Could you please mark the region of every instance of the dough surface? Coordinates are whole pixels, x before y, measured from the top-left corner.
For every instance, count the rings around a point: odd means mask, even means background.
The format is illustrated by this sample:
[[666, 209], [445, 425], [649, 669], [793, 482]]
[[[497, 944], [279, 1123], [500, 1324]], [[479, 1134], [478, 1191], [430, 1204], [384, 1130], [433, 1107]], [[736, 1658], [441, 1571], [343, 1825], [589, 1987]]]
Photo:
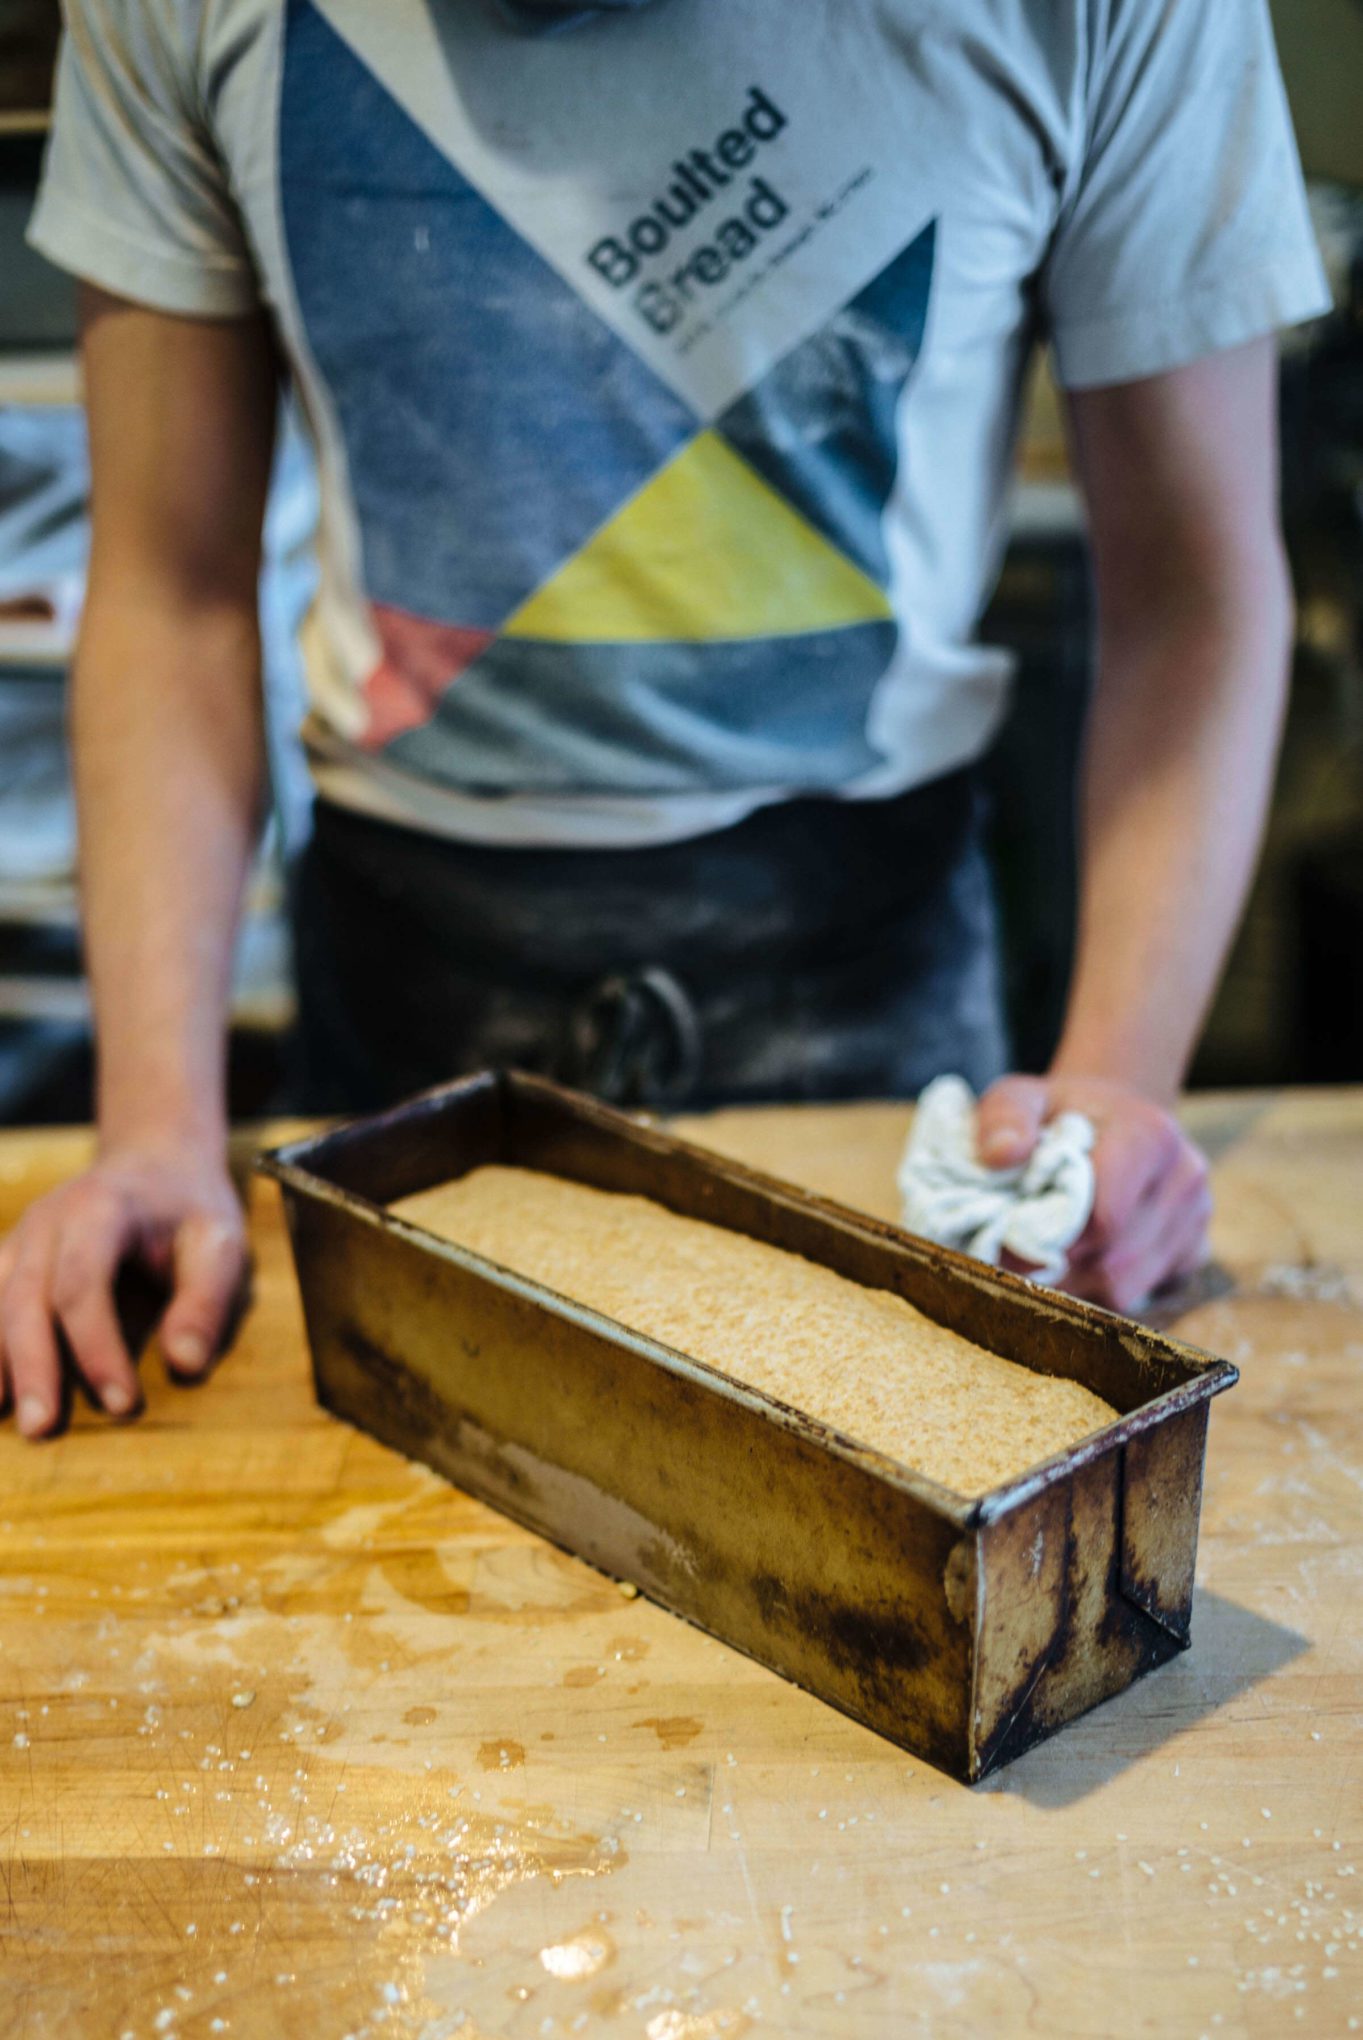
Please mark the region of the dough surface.
[[978, 1495], [1115, 1419], [1116, 1411], [1084, 1387], [997, 1357], [928, 1319], [896, 1295], [863, 1287], [804, 1258], [716, 1226], [675, 1214], [647, 1199], [602, 1191], [539, 1172], [493, 1164], [393, 1204], [395, 1214], [806, 1412], [965, 1496]]

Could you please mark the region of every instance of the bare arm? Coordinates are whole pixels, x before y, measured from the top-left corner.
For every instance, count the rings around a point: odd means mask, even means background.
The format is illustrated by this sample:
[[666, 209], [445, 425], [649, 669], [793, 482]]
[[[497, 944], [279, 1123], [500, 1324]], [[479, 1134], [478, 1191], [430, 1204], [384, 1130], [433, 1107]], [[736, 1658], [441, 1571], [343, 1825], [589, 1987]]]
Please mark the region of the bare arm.
[[46, 1431], [58, 1417], [57, 1326], [88, 1382], [116, 1414], [134, 1406], [137, 1383], [114, 1318], [110, 1284], [121, 1260], [135, 1253], [175, 1283], [162, 1335], [169, 1358], [188, 1372], [204, 1366], [222, 1330], [243, 1265], [242, 1223], [225, 1171], [224, 1038], [230, 967], [243, 882], [257, 828], [264, 766], [257, 600], [261, 527], [273, 435], [275, 376], [264, 324], [178, 319], [87, 291], [82, 346], [93, 465], [93, 544], [87, 601], [73, 679], [72, 723], [86, 953], [96, 1014], [99, 1158], [92, 1172], [33, 1207], [0, 1250], [0, 1342], [22, 1429]]
[[1072, 1261], [1073, 1285], [1108, 1302], [1128, 1304], [1200, 1253], [1209, 1206], [1203, 1163], [1169, 1116], [1242, 908], [1263, 827], [1282, 721], [1292, 604], [1279, 527], [1275, 346], [1264, 340], [1147, 381], [1075, 394], [1070, 406], [1075, 461], [1091, 524], [1099, 616], [1098, 676], [1087, 740], [1081, 813], [1082, 877], [1077, 958], [1061, 1042], [1047, 1080], [1009, 1079], [992, 1094], [980, 1137], [987, 1158], [1007, 1159], [1029, 1144], [1042, 1117], [1072, 1105], [1099, 1120], [1099, 1195], [1094, 1222]]
[[274, 387], [268, 341], [253, 322], [212, 323], [175, 319], [103, 300], [90, 306], [83, 346], [93, 469], [93, 543], [86, 614], [75, 671], [72, 718], [87, 956], [99, 1026], [99, 1126], [105, 1146], [149, 1142], [219, 1147], [224, 1139], [223, 1044], [230, 961], [242, 884], [257, 828], [263, 765], [257, 596], [261, 529], [273, 431]]
[[1072, 403], [1075, 453], [1091, 519], [1100, 622], [1098, 683], [1088, 742], [1083, 803], [1083, 882], [1077, 967], [1056, 1069], [1102, 1073], [1169, 1103], [1178, 1089], [1237, 924], [1260, 842], [1281, 728], [1290, 641], [1291, 594], [1278, 523], [1275, 349], [1264, 341], [1145, 384], [1081, 394]]

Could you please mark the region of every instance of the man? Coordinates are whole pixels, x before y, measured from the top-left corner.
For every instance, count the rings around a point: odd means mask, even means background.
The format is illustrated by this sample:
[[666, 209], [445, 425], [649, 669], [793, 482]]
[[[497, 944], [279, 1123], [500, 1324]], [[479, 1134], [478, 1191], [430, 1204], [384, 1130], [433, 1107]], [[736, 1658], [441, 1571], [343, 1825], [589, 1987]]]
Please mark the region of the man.
[[1085, 769], [1082, 930], [1067, 1023], [1050, 1072], [996, 1084], [981, 1112], [983, 1158], [1017, 1160], [1053, 1111], [1074, 1106], [1097, 1122], [1098, 1204], [1067, 1281], [1119, 1308], [1196, 1260], [1209, 1211], [1204, 1166], [1169, 1113], [1244, 894], [1268, 791], [1283, 700], [1290, 604], [1277, 521], [1273, 329], [1326, 306], [1264, 5], [1142, 0], [674, 0], [571, 9], [541, 0], [72, 0], [36, 245], [83, 277], [95, 536], [73, 707], [88, 955], [98, 1023], [100, 1156], [91, 1172], [33, 1208], [0, 1253], [0, 1340], [21, 1429], [39, 1436], [58, 1420], [58, 1334], [111, 1414], [137, 1402], [109, 1291], [119, 1261], [137, 1254], [172, 1280], [162, 1342], [175, 1369], [200, 1373], [220, 1343], [243, 1265], [243, 1227], [224, 1169], [223, 1022], [233, 930], [262, 778], [255, 587], [279, 358], [285, 361], [316, 443], [323, 503], [320, 591], [304, 633], [319, 823], [297, 903], [305, 1033], [333, 1103], [357, 1105], [480, 1060], [527, 1061], [642, 1100], [908, 1093], [945, 1067], [985, 1084], [1005, 1069], [974, 774], [1003, 710], [1007, 666], [972, 636], [997, 557], [1022, 372], [1038, 335], [1052, 343], [1092, 529], [1100, 611], [1099, 674]]

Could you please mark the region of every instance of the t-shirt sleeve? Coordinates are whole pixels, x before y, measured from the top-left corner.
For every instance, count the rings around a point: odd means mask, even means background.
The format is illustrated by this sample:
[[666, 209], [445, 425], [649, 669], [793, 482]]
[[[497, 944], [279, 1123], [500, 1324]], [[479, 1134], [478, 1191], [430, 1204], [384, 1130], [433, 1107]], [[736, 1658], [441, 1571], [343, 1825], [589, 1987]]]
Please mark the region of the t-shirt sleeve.
[[198, 105], [191, 56], [180, 45], [181, 8], [165, 0], [68, 0], [51, 135], [37, 204], [27, 233], [31, 244], [54, 263], [110, 291], [163, 310], [197, 316], [245, 314], [258, 302], [254, 273], [227, 180]]
[[1041, 278], [1042, 302], [1060, 381], [1072, 388], [1124, 381], [1158, 373], [1329, 310], [1330, 293], [1314, 238], [1266, 0], [1107, 0], [1090, 11], [1100, 24], [1090, 63], [1084, 145]]

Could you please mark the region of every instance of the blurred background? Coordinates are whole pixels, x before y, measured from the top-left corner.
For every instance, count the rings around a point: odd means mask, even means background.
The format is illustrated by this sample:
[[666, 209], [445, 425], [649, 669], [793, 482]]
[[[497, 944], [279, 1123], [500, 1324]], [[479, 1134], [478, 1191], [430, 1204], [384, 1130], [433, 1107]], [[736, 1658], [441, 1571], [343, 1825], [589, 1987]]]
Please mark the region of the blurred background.
[[[1286, 342], [1282, 378], [1286, 526], [1299, 600], [1289, 724], [1267, 842], [1250, 905], [1193, 1071], [1197, 1086], [1363, 1081], [1363, 117], [1363, 0], [1276, 0], [1280, 48], [1337, 310]], [[58, 22], [56, 0], [0, 0], [0, 1124], [88, 1118], [91, 1038], [76, 919], [74, 826], [63, 727], [65, 679], [81, 602], [87, 542], [87, 477], [74, 356], [74, 290], [22, 244], [47, 128]], [[1073, 938], [1075, 857], [1068, 817], [1091, 675], [1090, 594], [1082, 519], [1067, 467], [1059, 407], [1042, 363], [1033, 381], [1007, 557], [985, 631], [1020, 659], [1014, 710], [994, 757], [994, 854], [1005, 929], [1011, 1015], [1019, 1067], [1042, 1067], [1058, 1028]], [[238, 958], [232, 1050], [232, 1108], [238, 1117], [289, 1107], [285, 1051], [292, 1009], [281, 872], [309, 826], [309, 791], [294, 736], [302, 699], [293, 632], [310, 595], [314, 490], [306, 452], [292, 420], [285, 419], [272, 494], [262, 592], [274, 797]]]

